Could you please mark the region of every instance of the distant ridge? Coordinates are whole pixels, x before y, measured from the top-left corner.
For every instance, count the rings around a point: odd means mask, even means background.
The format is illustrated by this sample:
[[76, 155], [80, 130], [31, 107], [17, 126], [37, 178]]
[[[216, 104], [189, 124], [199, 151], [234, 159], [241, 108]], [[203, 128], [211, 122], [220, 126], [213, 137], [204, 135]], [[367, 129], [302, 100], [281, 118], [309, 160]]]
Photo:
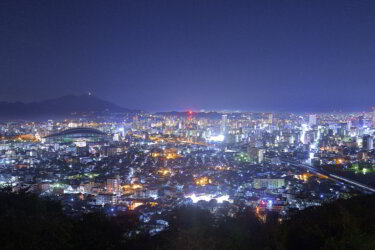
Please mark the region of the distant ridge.
[[182, 112], [180, 111], [169, 111], [165, 112], [158, 112], [154, 113], [157, 115], [170, 116], [183, 117], [187, 118], [185, 117], [193, 116], [197, 118], [201, 118], [216, 119], [220, 119], [222, 114], [218, 112], [213, 111], [207, 112], [194, 112], [190, 113], [187, 111]]
[[89, 94], [82, 95], [68, 95], [53, 99], [44, 100], [44, 101], [28, 103], [16, 102], [0, 102], [0, 118], [15, 118], [19, 119], [45, 116], [49, 115], [54, 116], [70, 115], [76, 113], [100, 113], [104, 112], [115, 113], [133, 113], [140, 112], [137, 110], [127, 109]]

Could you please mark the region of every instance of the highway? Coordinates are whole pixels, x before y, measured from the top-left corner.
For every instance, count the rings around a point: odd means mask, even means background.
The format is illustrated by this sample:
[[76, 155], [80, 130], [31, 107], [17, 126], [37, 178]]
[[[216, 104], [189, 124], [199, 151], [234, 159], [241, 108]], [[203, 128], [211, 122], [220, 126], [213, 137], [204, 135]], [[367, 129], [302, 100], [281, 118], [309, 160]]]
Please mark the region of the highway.
[[313, 173], [319, 174], [324, 176], [335, 181], [339, 181], [344, 182], [365, 190], [368, 192], [370, 192], [374, 193], [375, 191], [375, 189], [371, 187], [353, 180], [332, 174], [331, 174], [327, 171], [320, 169], [319, 170], [309, 165], [305, 164], [288, 161], [283, 160], [282, 162], [291, 164], [291, 165], [307, 169], [308, 170]]

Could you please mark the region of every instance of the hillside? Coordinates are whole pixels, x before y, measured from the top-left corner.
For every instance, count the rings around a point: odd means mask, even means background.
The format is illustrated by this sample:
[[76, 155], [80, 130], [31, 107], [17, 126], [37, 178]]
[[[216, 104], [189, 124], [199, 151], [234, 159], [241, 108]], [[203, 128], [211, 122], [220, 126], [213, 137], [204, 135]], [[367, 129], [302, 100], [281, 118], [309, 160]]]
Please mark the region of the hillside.
[[101, 99], [92, 95], [84, 94], [86, 95], [68, 95], [53, 99], [46, 100], [39, 102], [26, 103], [18, 102], [0, 102], [0, 118], [17, 118], [19, 119], [45, 116], [52, 115], [50, 116], [68, 115], [75, 113], [99, 113], [103, 112], [116, 113], [130, 113], [137, 112], [137, 110], [126, 109], [107, 101]]
[[299, 212], [289, 220], [281, 224], [271, 218], [267, 223], [260, 223], [251, 211], [245, 211], [236, 218], [225, 217], [217, 220], [206, 210], [190, 207], [183, 207], [172, 212], [168, 220], [170, 225], [169, 229], [153, 237], [148, 236], [142, 232], [136, 237], [130, 239], [123, 237], [139, 226], [138, 215], [131, 213], [108, 217], [102, 214], [88, 214], [80, 218], [71, 218], [63, 214], [61, 206], [56, 202], [39, 198], [35, 195], [24, 193], [18, 194], [2, 191], [0, 195], [0, 232], [2, 236], [0, 243], [0, 249], [293, 249], [375, 249], [375, 214], [372, 210], [375, 206], [375, 195], [357, 197], [346, 200], [341, 200], [319, 207], [310, 208]]

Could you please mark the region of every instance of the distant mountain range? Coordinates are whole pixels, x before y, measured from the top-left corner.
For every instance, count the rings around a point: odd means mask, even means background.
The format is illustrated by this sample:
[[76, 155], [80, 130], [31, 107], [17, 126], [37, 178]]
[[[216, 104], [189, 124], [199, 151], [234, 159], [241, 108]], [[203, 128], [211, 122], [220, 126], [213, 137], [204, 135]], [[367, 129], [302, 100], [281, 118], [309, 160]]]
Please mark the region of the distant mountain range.
[[18, 118], [16, 119], [52, 116], [54, 117], [66, 115], [71, 115], [75, 113], [101, 113], [105, 112], [112, 113], [135, 113], [140, 111], [124, 108], [110, 102], [101, 99], [92, 95], [86, 94], [84, 95], [68, 95], [53, 99], [46, 100], [38, 102], [27, 103], [17, 102], [0, 102], [0, 118]]
[[170, 116], [182, 117], [187, 118], [185, 117], [193, 116], [200, 119], [202, 118], [213, 119], [220, 119], [222, 114], [218, 112], [194, 112], [190, 113], [189, 111], [182, 112], [178, 111], [171, 111], [167, 112], [158, 112], [154, 113], [157, 115]]

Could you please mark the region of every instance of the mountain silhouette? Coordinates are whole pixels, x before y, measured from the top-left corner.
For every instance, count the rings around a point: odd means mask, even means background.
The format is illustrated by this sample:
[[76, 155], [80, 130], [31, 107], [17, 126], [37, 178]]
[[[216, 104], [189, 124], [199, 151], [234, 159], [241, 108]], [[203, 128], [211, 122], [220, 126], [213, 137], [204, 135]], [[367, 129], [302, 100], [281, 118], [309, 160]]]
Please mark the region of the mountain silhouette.
[[105, 112], [112, 113], [136, 113], [138, 110], [127, 109], [89, 94], [83, 95], [68, 95], [53, 99], [43, 100], [45, 101], [27, 103], [19, 102], [0, 102], [0, 118], [25, 118], [47, 116], [47, 115], [56, 116], [69, 115], [77, 113], [101, 113]]

